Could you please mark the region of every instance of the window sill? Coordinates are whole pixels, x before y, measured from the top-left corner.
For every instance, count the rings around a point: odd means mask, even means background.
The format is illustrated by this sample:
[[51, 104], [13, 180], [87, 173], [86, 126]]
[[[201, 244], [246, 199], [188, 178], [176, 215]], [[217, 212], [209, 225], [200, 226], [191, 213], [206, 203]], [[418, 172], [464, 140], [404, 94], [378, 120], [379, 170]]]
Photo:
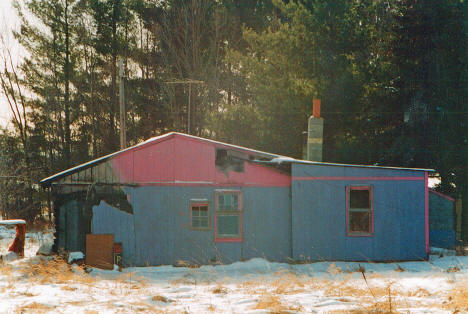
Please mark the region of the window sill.
[[209, 227], [205, 228], [194, 227], [190, 227], [190, 230], [197, 231], [208, 231], [213, 230]]
[[351, 237], [372, 237], [375, 235], [372, 233], [347, 233], [346, 236]]
[[244, 240], [241, 238], [217, 238], [216, 240], [215, 238], [215, 243], [219, 243], [234, 242], [241, 242]]

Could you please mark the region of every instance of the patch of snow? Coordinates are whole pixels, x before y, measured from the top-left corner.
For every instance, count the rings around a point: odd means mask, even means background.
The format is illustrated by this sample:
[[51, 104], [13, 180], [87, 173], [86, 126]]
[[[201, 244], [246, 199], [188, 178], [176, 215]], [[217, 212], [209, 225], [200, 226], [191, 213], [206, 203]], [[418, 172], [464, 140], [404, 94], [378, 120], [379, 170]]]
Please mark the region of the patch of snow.
[[430, 254], [433, 255], [453, 256], [457, 255], [456, 254], [456, 250], [445, 249], [445, 248], [430, 247]]
[[428, 180], [428, 186], [429, 188], [433, 188], [439, 185], [440, 185], [441, 181], [440, 177], [429, 177]]
[[277, 157], [272, 159], [271, 158], [270, 162], [280, 164], [284, 162], [291, 162], [296, 161], [296, 159], [289, 157]]
[[[119, 312], [133, 312], [246, 313], [288, 312], [294, 313], [331, 312], [367, 312], [375, 303], [384, 304], [388, 298], [387, 288], [391, 287], [393, 310], [399, 312], [445, 313], [464, 309], [454, 307], [450, 298], [456, 289], [466, 289], [468, 280], [468, 256], [431, 255], [429, 261], [386, 263], [321, 262], [297, 265], [269, 262], [261, 258], [225, 265], [207, 265], [196, 268], [165, 266], [125, 268], [121, 271], [93, 269], [92, 274], [86, 274], [78, 265], [72, 265], [70, 274], [54, 276], [35, 274], [33, 265], [41, 264], [40, 269], [47, 266], [48, 261], [55, 265], [52, 256], [33, 256], [39, 246], [46, 242], [52, 242], [52, 233], [31, 233], [31, 241], [26, 241], [25, 258], [9, 262], [8, 272], [0, 272], [0, 313], [39, 311], [82, 313], [89, 311], [108, 313]], [[278, 308], [271, 308], [267, 301], [260, 307], [261, 301], [274, 299]], [[1, 242], [1, 249], [7, 249], [6, 242]], [[367, 282], [359, 270], [364, 270]], [[64, 272], [71, 267], [66, 265]]]
[[11, 225], [26, 224], [25, 220], [17, 219], [15, 220], [0, 220], [0, 225]]
[[2, 259], [4, 262], [8, 262], [18, 260], [19, 258], [19, 257], [16, 253], [12, 252], [11, 252], [6, 253], [8, 254], [2, 255]]
[[84, 255], [83, 253], [78, 251], [79, 252], [70, 252], [68, 258], [68, 262], [69, 264], [73, 262], [74, 261], [80, 260], [84, 259]]
[[46, 242], [42, 244], [41, 244], [37, 252], [36, 251], [36, 255], [50, 256], [52, 253], [52, 249], [53, 243], [51, 242]]

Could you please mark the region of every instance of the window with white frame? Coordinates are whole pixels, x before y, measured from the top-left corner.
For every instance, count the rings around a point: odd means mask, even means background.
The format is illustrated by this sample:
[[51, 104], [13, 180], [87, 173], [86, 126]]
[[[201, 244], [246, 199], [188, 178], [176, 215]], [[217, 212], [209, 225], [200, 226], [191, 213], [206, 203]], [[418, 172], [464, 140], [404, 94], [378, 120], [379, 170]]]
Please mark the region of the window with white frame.
[[233, 190], [220, 190], [215, 193], [216, 200], [215, 219], [216, 219], [215, 226], [215, 236], [216, 240], [241, 241], [242, 233], [242, 199], [241, 191]]
[[347, 224], [347, 235], [352, 236], [369, 236], [373, 235], [373, 191], [372, 186], [348, 186], [346, 189], [346, 196], [347, 202], [346, 206], [347, 214], [346, 212]]
[[191, 224], [191, 228], [195, 230], [206, 230], [210, 229], [209, 207], [207, 202], [193, 202], [190, 204]]

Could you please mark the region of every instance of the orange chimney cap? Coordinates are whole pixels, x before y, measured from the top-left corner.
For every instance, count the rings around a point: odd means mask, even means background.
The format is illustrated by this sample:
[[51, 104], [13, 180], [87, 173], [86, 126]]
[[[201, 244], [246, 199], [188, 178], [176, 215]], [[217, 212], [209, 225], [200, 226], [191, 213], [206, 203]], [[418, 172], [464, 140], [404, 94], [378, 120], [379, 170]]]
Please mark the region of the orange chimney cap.
[[316, 118], [320, 118], [321, 101], [320, 99], [313, 99], [313, 117]]

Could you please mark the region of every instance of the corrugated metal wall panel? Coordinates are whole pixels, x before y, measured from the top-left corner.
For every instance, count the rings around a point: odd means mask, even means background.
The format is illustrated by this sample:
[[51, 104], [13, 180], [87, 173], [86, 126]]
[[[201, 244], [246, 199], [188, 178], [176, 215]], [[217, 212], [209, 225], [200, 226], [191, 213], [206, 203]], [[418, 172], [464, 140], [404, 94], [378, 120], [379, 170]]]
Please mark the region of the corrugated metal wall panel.
[[[130, 201], [134, 210], [134, 216], [126, 214], [111, 207], [103, 202], [98, 206], [93, 207], [93, 233], [114, 233], [117, 242], [124, 242], [124, 260], [125, 264], [146, 265], [172, 264], [179, 260], [197, 264], [207, 264], [214, 260], [226, 263], [257, 257], [261, 257], [276, 261], [286, 261], [289, 256], [290, 244], [290, 225], [289, 188], [245, 188], [235, 187], [243, 192], [244, 211], [243, 216], [243, 243], [214, 243], [214, 187], [192, 186], [188, 187], [160, 186], [145, 186], [127, 189], [131, 194]], [[211, 219], [211, 230], [191, 230], [190, 225], [190, 199], [204, 199], [208, 200]], [[135, 242], [135, 250], [131, 250], [131, 241]], [[133, 217], [134, 229], [130, 226]]]
[[123, 246], [123, 260], [126, 266], [130, 266], [135, 264], [134, 258], [135, 254], [135, 239], [134, 220], [134, 216], [111, 206], [102, 200], [99, 205], [93, 207], [92, 234], [114, 234], [114, 242], [121, 242]]
[[[425, 245], [425, 223], [424, 180], [383, 181], [379, 180], [297, 180], [292, 183], [293, 241], [293, 253], [295, 259], [328, 260], [414, 260], [426, 258]], [[373, 187], [374, 199], [374, 235], [366, 237], [351, 237], [346, 235], [346, 186], [353, 185], [369, 185]], [[392, 175], [408, 177], [414, 176], [410, 171], [378, 169], [338, 169], [334, 166], [326, 167], [322, 166], [318, 169], [311, 169], [318, 166], [311, 166], [307, 169], [301, 165], [298, 170], [294, 164], [293, 173], [297, 176], [307, 175], [328, 177], [330, 173], [337, 176], [346, 176], [351, 174], [356, 177], [363, 176], [388, 176]], [[418, 171], [419, 176], [424, 174]]]

